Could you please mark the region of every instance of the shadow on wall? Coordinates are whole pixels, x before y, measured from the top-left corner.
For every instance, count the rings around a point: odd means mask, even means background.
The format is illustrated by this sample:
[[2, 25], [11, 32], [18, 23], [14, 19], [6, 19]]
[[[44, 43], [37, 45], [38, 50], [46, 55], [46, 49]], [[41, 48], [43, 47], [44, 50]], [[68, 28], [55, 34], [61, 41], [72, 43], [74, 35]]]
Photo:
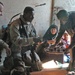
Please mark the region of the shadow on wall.
[[42, 36], [46, 33], [45, 32], [44, 30], [40, 30], [39, 32], [38, 30], [38, 36], [40, 37], [44, 37]]

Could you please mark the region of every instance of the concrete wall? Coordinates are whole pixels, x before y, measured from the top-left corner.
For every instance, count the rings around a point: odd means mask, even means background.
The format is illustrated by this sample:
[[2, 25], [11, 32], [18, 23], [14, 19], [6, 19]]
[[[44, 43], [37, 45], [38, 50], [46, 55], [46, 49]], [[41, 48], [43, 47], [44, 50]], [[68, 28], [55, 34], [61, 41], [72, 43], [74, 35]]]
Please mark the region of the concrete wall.
[[[63, 1], [59, 0], [55, 0], [55, 2], [54, 6], [57, 7], [61, 7], [67, 10], [67, 11], [71, 11], [72, 9], [71, 0], [61, 0]], [[75, 2], [75, 0], [72, 0], [72, 2]]]
[[[0, 17], [0, 29], [2, 25], [6, 25], [10, 22], [9, 21], [13, 15], [14, 15], [23, 11], [23, 9], [27, 6], [32, 6], [35, 10], [35, 18], [33, 22], [35, 27], [37, 31], [37, 34], [41, 36], [42, 36], [50, 25], [50, 19], [51, 5], [51, 0], [0, 0], [0, 1], [4, 3], [4, 10], [3, 15], [4, 16]], [[35, 7], [37, 5], [43, 4], [45, 3], [46, 4], [41, 6]]]
[[59, 0], [55, 0], [54, 2], [54, 6], [53, 19], [53, 23], [57, 25], [59, 29], [60, 27], [60, 23], [56, 16], [57, 12], [62, 9], [64, 9], [68, 11], [68, 12], [71, 11], [75, 11], [75, 0], [61, 0], [63, 1]]

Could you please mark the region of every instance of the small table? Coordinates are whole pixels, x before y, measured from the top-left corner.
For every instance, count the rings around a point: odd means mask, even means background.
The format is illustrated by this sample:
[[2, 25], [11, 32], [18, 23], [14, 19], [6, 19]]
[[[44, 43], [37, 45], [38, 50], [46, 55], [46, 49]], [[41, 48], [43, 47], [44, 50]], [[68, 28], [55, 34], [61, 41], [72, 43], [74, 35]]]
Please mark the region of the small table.
[[45, 62], [52, 60], [59, 61], [57, 62], [63, 63], [63, 57], [64, 53], [62, 52], [46, 52], [45, 57], [44, 59], [46, 59], [42, 61]]

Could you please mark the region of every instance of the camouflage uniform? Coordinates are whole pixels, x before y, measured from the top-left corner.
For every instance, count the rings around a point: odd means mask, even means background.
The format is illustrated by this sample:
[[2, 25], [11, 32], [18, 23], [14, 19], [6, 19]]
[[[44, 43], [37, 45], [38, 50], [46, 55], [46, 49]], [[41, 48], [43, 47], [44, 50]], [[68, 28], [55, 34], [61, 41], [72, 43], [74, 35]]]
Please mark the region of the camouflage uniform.
[[[24, 19], [22, 15], [21, 14], [20, 18], [12, 22], [10, 28], [10, 35], [12, 43], [12, 47], [11, 48], [12, 52], [14, 55], [15, 56], [20, 56], [21, 58], [21, 52], [22, 46], [24, 46], [28, 44], [32, 44], [33, 42], [33, 38], [31, 38], [36, 36], [36, 33], [34, 32], [36, 32], [32, 24], [31, 23], [27, 23]], [[19, 27], [22, 28], [21, 24], [22, 26], [21, 20], [24, 24], [24, 27], [26, 31], [27, 37], [23, 34], [21, 33], [20, 35]], [[27, 30], [26, 28], [27, 26]]]

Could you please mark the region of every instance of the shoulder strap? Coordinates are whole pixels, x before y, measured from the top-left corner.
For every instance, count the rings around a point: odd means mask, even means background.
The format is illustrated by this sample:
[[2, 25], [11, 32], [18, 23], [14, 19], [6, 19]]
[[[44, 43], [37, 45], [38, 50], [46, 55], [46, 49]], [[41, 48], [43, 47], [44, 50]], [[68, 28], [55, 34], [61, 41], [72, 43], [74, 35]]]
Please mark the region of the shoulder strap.
[[28, 37], [27, 33], [24, 27], [24, 25], [21, 19], [20, 18], [21, 24], [22, 25], [19, 25], [20, 36], [22, 33], [26, 36], [27, 39]]

